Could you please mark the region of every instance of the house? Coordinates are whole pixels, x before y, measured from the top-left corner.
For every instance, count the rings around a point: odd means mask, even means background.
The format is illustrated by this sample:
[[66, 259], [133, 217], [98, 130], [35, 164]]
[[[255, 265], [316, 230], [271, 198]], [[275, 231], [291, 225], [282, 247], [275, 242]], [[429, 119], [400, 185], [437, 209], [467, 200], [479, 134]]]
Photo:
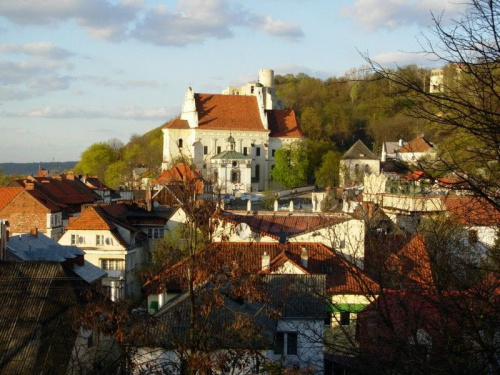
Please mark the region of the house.
[[162, 170], [171, 168], [173, 161], [183, 158], [190, 160], [206, 179], [218, 184], [223, 194], [238, 194], [267, 189], [270, 178], [270, 171], [274, 164], [274, 152], [285, 144], [304, 139], [294, 111], [282, 109], [281, 103], [277, 100], [274, 85], [274, 74], [272, 70], [260, 70], [259, 81], [249, 85], [248, 90], [234, 88], [226, 90], [224, 94], [196, 94], [191, 87], [187, 89], [182, 107], [181, 117], [166, 124], [163, 128], [164, 137]]
[[[211, 284], [199, 288], [195, 293], [196, 316], [195, 320], [194, 341], [201, 344], [197, 349], [211, 360], [207, 363], [213, 373], [257, 373], [263, 370], [262, 365], [273, 363], [277, 366], [294, 367], [307, 370], [314, 374], [322, 373], [323, 364], [322, 341], [324, 326], [325, 303], [322, 297], [325, 293], [325, 275], [268, 275], [263, 277], [259, 292], [261, 297], [255, 295], [249, 298], [244, 295], [235, 294], [231, 284], [216, 288]], [[181, 362], [189, 353], [182, 348], [188, 348], [189, 337], [190, 293], [183, 293], [171, 300], [154, 314], [156, 327], [154, 331], [158, 342], [164, 345], [154, 348], [143, 347], [138, 350], [136, 357], [141, 362], [138, 367], [146, 369], [159, 369], [172, 374], [180, 373]], [[220, 301], [214, 304], [207, 301]], [[206, 367], [199, 371], [208, 371]]]
[[40, 232], [44, 233], [51, 238], [56, 241], [63, 235], [65, 214], [67, 211], [67, 205], [55, 199], [50, 199], [35, 187], [35, 183], [26, 182], [24, 187], [0, 187], [0, 217], [9, 221], [11, 234], [29, 233], [33, 227], [37, 227]]
[[100, 268], [90, 263], [84, 259], [85, 253], [75, 246], [64, 246], [59, 244], [52, 239], [37, 231], [37, 228], [33, 228], [31, 232], [24, 234], [11, 236], [7, 244], [7, 259], [25, 261], [45, 261], [61, 263], [64, 269], [69, 269], [90, 285], [97, 286], [101, 286], [101, 280], [107, 276], [106, 272]]
[[116, 194], [115, 191], [107, 186], [98, 179], [98, 176], [84, 175], [79, 178], [85, 185], [95, 192], [102, 198], [99, 200], [105, 203], [110, 203], [119, 199], [120, 199], [119, 194]]
[[363, 181], [365, 174], [379, 174], [380, 170], [380, 161], [366, 146], [361, 140], [357, 140], [354, 144], [342, 157], [340, 163], [340, 186], [359, 184], [363, 184]]
[[350, 215], [341, 213], [302, 213], [280, 212], [255, 212], [223, 211], [214, 220], [217, 224], [213, 237], [213, 241], [220, 241], [239, 242], [243, 241], [252, 242], [274, 242], [321, 243], [341, 254], [362, 267], [364, 254], [364, 239], [365, 227], [364, 222]]
[[32, 261], [28, 262], [14, 261], [0, 261], [0, 369], [3, 374], [32, 374], [36, 373], [57, 374], [66, 374], [78, 333], [73, 329], [84, 306], [83, 294], [89, 285], [72, 271], [67, 269], [60, 262]]
[[396, 152], [397, 158], [400, 162], [406, 163], [412, 165], [417, 165], [424, 158], [432, 158], [436, 156], [436, 151], [434, 145], [428, 141], [422, 135], [418, 134], [413, 140], [403, 144]]
[[397, 157], [397, 150], [404, 145], [404, 141], [401, 139], [397, 142], [383, 142], [382, 144], [381, 157], [381, 162], [385, 162], [391, 160], [395, 160]]
[[73, 172], [68, 172], [57, 176], [49, 177], [35, 177], [29, 176], [25, 179], [18, 179], [11, 182], [8, 187], [22, 187], [26, 189], [36, 190], [46, 199], [61, 205], [65, 205], [65, 209], [63, 217], [64, 225], [65, 225], [69, 216], [77, 216], [81, 211], [82, 205], [93, 204], [103, 199], [95, 192], [78, 179]]
[[102, 283], [111, 293], [117, 284], [121, 289], [120, 296], [111, 296], [118, 299], [122, 296], [131, 297], [138, 296], [140, 292], [140, 284], [135, 273], [140, 266], [146, 261], [147, 253], [145, 247], [147, 247], [147, 235], [118, 216], [127, 209], [118, 204], [109, 206], [105, 208], [97, 206], [85, 209], [80, 216], [71, 220], [66, 228], [66, 231], [59, 241], [60, 245], [75, 246], [84, 251], [86, 259], [91, 263], [107, 272], [108, 277], [103, 279]]

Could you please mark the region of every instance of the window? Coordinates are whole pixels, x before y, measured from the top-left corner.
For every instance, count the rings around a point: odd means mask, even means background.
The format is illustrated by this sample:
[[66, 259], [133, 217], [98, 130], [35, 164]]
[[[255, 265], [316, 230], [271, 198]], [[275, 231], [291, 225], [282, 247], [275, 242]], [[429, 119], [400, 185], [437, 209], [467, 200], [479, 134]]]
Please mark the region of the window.
[[272, 152], [272, 157], [276, 156], [275, 155], [275, 151], [277, 151], [273, 149]]
[[204, 155], [207, 155], [208, 153], [208, 146], [204, 146], [203, 151], [204, 149]]
[[96, 235], [96, 245], [103, 245], [104, 243], [104, 235]]
[[76, 245], [77, 243], [78, 236], [74, 234], [72, 234], [71, 237], [71, 245]]
[[248, 147], [243, 147], [243, 153], [245, 156], [248, 155]]
[[256, 156], [260, 156], [260, 147], [256, 147]]
[[221, 152], [221, 146], [217, 146], [217, 154], [220, 154]]
[[148, 228], [148, 238], [151, 239], [155, 239], [162, 238], [164, 235], [164, 228]]
[[255, 167], [255, 179], [258, 183], [260, 180], [260, 165], [257, 164]]
[[345, 326], [346, 326], [350, 325], [350, 312], [348, 311], [344, 311], [340, 312], [340, 325]]
[[274, 348], [274, 354], [291, 355], [297, 355], [297, 332], [277, 332], [275, 337]]
[[235, 171], [234, 170], [231, 174], [231, 182], [234, 183], [239, 183], [240, 181], [239, 177], [239, 173]]
[[125, 261], [121, 259], [101, 259], [101, 268], [104, 270], [124, 270], [125, 268]]
[[180, 139], [178, 141], [178, 147], [181, 148], [183, 147], [183, 141], [184, 140]]
[[474, 244], [478, 242], [478, 231], [476, 230], [469, 230], [468, 233], [468, 241], [470, 244]]
[[326, 264], [322, 263], [324, 264], [321, 264], [321, 273], [326, 274], [331, 274], [333, 273], [331, 265]]
[[330, 312], [326, 312], [325, 315], [324, 322], [325, 326], [331, 326], [332, 320], [332, 314]]

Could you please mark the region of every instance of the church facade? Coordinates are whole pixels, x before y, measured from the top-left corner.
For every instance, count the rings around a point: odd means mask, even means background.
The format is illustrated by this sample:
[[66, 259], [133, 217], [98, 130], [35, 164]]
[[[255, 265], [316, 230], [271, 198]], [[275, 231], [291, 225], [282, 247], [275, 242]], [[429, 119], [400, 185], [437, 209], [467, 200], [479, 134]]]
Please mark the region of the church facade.
[[283, 103], [277, 98], [274, 86], [274, 74], [272, 70], [260, 70], [258, 82], [252, 82], [240, 87], [230, 86], [220, 94], [209, 94], [195, 93], [191, 87], [187, 89], [184, 99], [181, 116], [165, 125], [162, 130], [164, 134], [162, 169], [167, 169], [181, 158], [190, 160], [201, 172], [203, 176], [211, 181], [225, 194], [237, 194], [260, 191], [268, 188], [270, 173], [275, 161], [274, 153], [285, 144], [304, 139], [304, 135], [301, 130], [294, 111], [283, 109]]

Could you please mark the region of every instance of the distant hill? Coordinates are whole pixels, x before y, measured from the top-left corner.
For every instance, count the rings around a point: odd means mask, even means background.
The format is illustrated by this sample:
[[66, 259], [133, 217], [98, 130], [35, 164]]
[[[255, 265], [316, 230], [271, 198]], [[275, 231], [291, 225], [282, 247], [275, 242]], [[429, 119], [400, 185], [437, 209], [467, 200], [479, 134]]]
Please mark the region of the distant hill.
[[36, 175], [39, 169], [45, 169], [49, 171], [51, 175], [61, 173], [74, 168], [76, 161], [70, 161], [66, 162], [51, 162], [29, 163], [0, 163], [0, 167], [4, 174]]

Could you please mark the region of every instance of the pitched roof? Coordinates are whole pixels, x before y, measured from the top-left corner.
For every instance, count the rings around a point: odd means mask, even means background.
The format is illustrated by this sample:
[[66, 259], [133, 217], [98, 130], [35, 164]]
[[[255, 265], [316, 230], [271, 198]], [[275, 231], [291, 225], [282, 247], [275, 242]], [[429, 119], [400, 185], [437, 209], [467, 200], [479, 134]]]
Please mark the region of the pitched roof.
[[432, 149], [433, 148], [432, 144], [428, 142], [425, 138], [420, 135], [416, 135], [418, 136], [414, 139], [406, 143], [397, 150], [398, 153], [417, 153], [426, 152]]
[[208, 94], [195, 94], [196, 108], [198, 112], [198, 123], [199, 129], [216, 130], [227, 130], [256, 131], [269, 132], [264, 127], [260, 116], [256, 96], [234, 95]]
[[449, 196], [444, 199], [443, 203], [448, 213], [463, 225], [476, 226], [495, 226], [500, 224], [500, 213], [497, 207], [483, 198], [470, 196]]
[[165, 129], [189, 129], [189, 126], [188, 121], [184, 120], [179, 119], [181, 118], [177, 118], [165, 124], [162, 128]]
[[66, 374], [76, 336], [72, 328], [77, 318], [76, 311], [82, 303], [80, 278], [69, 271], [65, 271], [59, 263], [39, 262], [13, 262], [1, 261], [0, 266], [0, 366], [2, 373], [11, 374], [28, 374], [35, 373]]
[[[288, 243], [284, 244], [272, 243], [242, 242], [222, 242], [212, 244], [201, 251], [197, 257], [204, 259], [199, 265], [199, 269], [195, 271], [197, 280], [203, 283], [219, 269], [224, 269], [228, 266], [233, 267], [241, 267], [248, 272], [262, 272], [262, 256], [266, 253], [270, 256], [271, 266], [284, 264], [282, 260], [284, 255], [295, 264], [303, 268], [309, 275], [326, 275], [326, 289], [329, 294], [370, 294], [378, 289], [378, 284], [369, 277], [361, 270], [322, 244], [316, 243]], [[161, 284], [168, 280], [167, 284], [182, 288], [187, 270], [185, 261], [180, 262], [169, 268], [144, 285], [148, 289], [154, 290], [161, 289]], [[304, 247], [307, 251], [308, 257], [307, 267], [302, 266], [301, 255]], [[271, 272], [279, 270], [275, 267]]]
[[245, 223], [249, 225], [253, 231], [262, 235], [267, 235], [278, 239], [282, 239], [324, 227], [329, 225], [333, 225], [350, 219], [350, 217], [336, 215], [314, 214], [304, 215], [299, 213], [279, 212], [274, 212], [271, 214], [260, 214], [252, 215], [231, 213], [226, 211], [219, 216], [222, 220], [230, 222], [236, 225], [241, 223]]
[[195, 182], [196, 186], [196, 190], [198, 194], [203, 194], [203, 178], [200, 171], [196, 168], [192, 168], [188, 165], [184, 163], [178, 163], [169, 169], [162, 171], [155, 181], [151, 182], [153, 186], [158, 185], [168, 186], [169, 185], [175, 185]]
[[66, 260], [75, 258], [79, 255], [84, 255], [83, 251], [74, 246], [67, 246], [61, 245], [56, 242], [42, 233], [38, 233], [36, 236], [28, 233], [10, 237], [7, 247], [11, 253], [20, 259], [25, 260], [40, 260], [62, 262]]
[[91, 207], [87, 209], [78, 217], [70, 220], [66, 230], [112, 230], [116, 228], [112, 221], [105, 215], [103, 213], [99, 208], [95, 207]]
[[230, 160], [251, 160], [252, 158], [251, 156], [243, 154], [233, 150], [226, 150], [215, 156], [211, 158], [213, 159]]
[[361, 140], [357, 140], [351, 148], [343, 155], [342, 159], [352, 159], [373, 160], [378, 160], [378, 159], [367, 147]]
[[4, 209], [12, 200], [24, 190], [23, 188], [15, 187], [0, 187], [0, 211]]
[[304, 138], [305, 136], [301, 129], [297, 118], [294, 110], [267, 110], [266, 112], [268, 120], [268, 124], [270, 132], [270, 137], [291, 138]]

